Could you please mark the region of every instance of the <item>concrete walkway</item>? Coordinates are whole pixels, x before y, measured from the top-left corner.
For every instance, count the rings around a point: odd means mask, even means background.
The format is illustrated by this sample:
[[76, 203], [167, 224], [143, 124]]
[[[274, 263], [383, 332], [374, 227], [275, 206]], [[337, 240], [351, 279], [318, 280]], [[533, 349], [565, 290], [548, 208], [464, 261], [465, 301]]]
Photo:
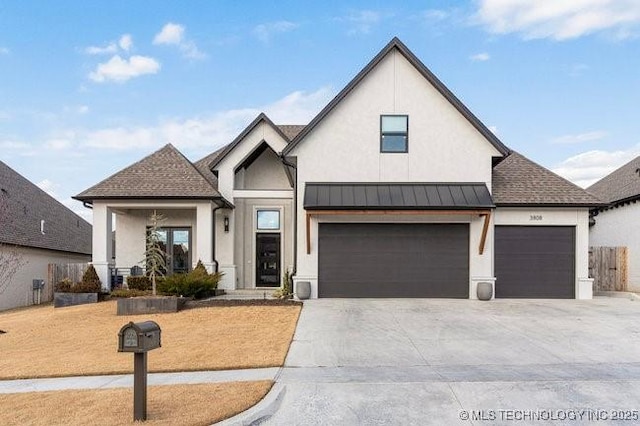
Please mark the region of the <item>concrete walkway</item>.
[[[133, 374], [125, 375], [82, 376], [72, 377], [14, 380], [0, 380], [0, 394], [51, 391], [77, 389], [100, 389], [126, 387], [133, 387]], [[259, 368], [255, 369], [208, 371], [167, 373], [149, 373], [148, 378], [148, 386], [159, 385], [194, 384], [245, 381], [274, 380], [281, 368]]]

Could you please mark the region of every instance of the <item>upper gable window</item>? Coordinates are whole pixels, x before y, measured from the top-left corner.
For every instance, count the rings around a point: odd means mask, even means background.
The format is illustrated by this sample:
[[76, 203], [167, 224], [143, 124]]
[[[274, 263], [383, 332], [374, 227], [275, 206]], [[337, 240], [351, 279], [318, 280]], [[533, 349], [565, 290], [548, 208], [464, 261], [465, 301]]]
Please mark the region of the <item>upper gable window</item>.
[[408, 115], [381, 115], [381, 153], [408, 153]]

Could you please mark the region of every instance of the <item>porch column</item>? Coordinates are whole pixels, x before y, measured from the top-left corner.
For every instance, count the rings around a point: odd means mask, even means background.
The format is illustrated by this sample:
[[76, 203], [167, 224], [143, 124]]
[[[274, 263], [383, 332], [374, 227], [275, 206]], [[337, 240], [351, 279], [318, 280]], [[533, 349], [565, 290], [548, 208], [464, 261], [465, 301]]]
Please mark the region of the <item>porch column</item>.
[[112, 211], [106, 204], [98, 203], [94, 203], [93, 208], [92, 253], [92, 263], [101, 281], [103, 290], [110, 291], [110, 273], [109, 268], [111, 265], [113, 255], [112, 234]]
[[213, 208], [212, 203], [208, 202], [197, 205], [196, 219], [197, 235], [195, 236], [196, 246], [196, 258], [193, 259], [194, 267], [198, 260], [201, 260], [208, 272], [213, 272], [214, 268], [213, 257]]

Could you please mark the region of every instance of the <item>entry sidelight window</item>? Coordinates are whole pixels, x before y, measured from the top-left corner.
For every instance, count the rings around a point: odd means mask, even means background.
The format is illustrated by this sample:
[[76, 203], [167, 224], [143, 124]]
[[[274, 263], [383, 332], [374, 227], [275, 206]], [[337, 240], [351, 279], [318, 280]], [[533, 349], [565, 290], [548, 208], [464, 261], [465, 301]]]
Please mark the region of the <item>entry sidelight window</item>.
[[381, 115], [381, 153], [408, 153], [408, 115]]

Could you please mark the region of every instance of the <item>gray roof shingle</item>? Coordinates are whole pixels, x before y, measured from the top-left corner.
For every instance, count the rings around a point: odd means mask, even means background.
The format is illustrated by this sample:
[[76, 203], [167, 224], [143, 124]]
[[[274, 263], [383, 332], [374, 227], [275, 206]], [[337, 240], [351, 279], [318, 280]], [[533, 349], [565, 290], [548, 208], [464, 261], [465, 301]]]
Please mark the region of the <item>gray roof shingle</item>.
[[162, 148], [139, 161], [109, 177], [74, 197], [79, 200], [88, 201], [99, 199], [163, 198], [184, 199], [188, 198], [211, 199], [218, 199], [222, 197], [214, 185], [214, 175], [208, 177], [195, 165], [186, 158], [172, 144], [167, 144]]
[[294, 139], [306, 126], [307, 125], [276, 125], [289, 140], [290, 141]]
[[[1, 161], [0, 162], [0, 211], [6, 212], [0, 219], [0, 243], [82, 254], [91, 254], [92, 234], [92, 226], [80, 217]], [[41, 231], [41, 223], [44, 219], [44, 235]]]
[[593, 194], [599, 198], [609, 203], [615, 203], [621, 201], [634, 199], [640, 197], [640, 177], [639, 173], [640, 167], [640, 156], [629, 162], [611, 173], [587, 188], [587, 191]]
[[492, 179], [492, 197], [497, 206], [539, 205], [544, 206], [569, 206], [596, 207], [602, 205], [602, 201], [576, 185], [528, 159], [516, 152], [513, 152], [493, 168]]

